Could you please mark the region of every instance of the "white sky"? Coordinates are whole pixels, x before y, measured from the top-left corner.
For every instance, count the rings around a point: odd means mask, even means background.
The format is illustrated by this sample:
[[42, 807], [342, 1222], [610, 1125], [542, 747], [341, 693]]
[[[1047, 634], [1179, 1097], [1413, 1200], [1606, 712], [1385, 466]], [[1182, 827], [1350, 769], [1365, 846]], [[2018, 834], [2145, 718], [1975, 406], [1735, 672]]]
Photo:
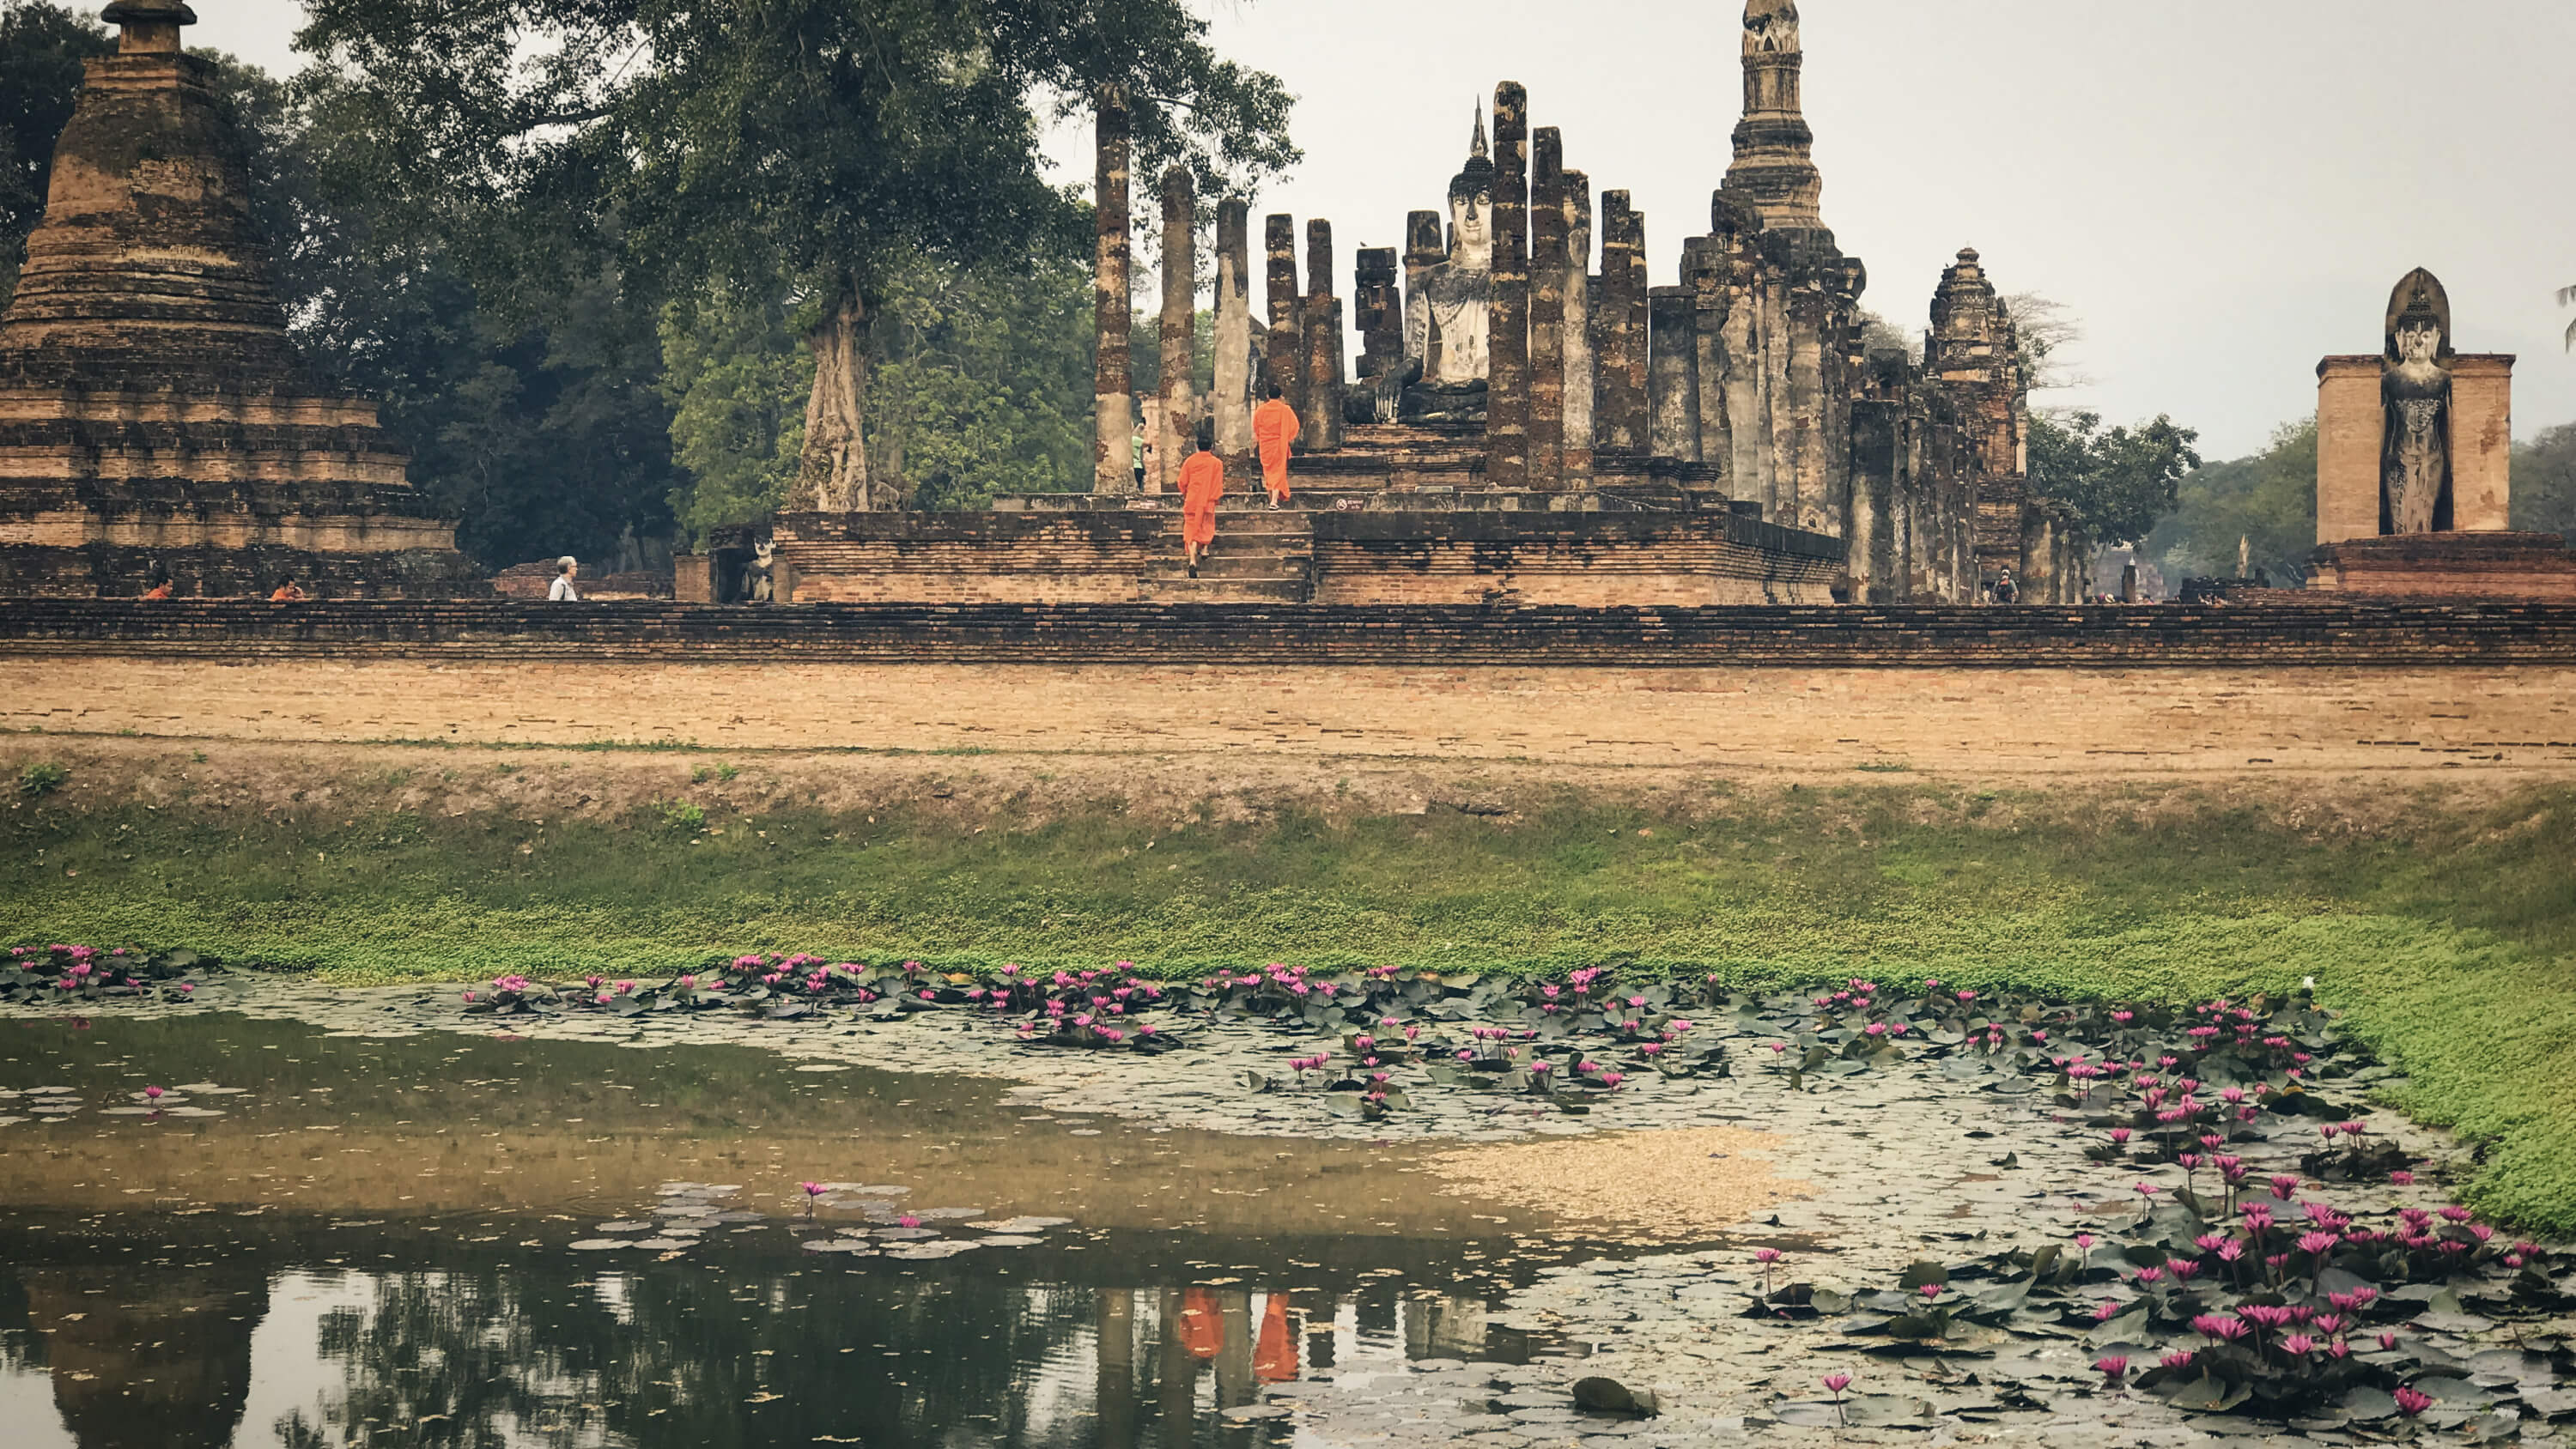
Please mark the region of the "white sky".
[[[2199, 429], [2212, 459], [2253, 451], [2275, 425], [2312, 411], [2320, 355], [2375, 351], [2386, 293], [2411, 266], [2430, 266], [2449, 286], [2462, 350], [2518, 352], [2517, 434], [2576, 420], [2576, 361], [2562, 351], [2555, 288], [2576, 283], [2576, 185], [2564, 176], [2563, 149], [2576, 131], [2576, 4], [2553, 0], [1805, 0], [1806, 111], [1817, 132], [1827, 222], [1871, 270], [1870, 307], [1919, 330], [1941, 268], [1961, 245], [1976, 245], [2003, 291], [2041, 291], [2072, 308], [2089, 334], [2074, 361], [2093, 385], [2040, 400], [2097, 407], [2119, 421], [2166, 412]], [[1682, 237], [1704, 231], [1739, 107], [1739, 7], [1727, 0], [1426, 0], [1201, 0], [1222, 52], [1281, 75], [1300, 100], [1292, 125], [1308, 161], [1255, 202], [1255, 211], [1332, 219], [1344, 278], [1357, 245], [1399, 245], [1405, 211], [1436, 207], [1465, 150], [1472, 105], [1506, 77], [1529, 87], [1533, 124], [1563, 128], [1568, 162], [1601, 189], [1627, 187], [1646, 216], [1654, 283], [1672, 283]], [[198, 0], [192, 41], [289, 71], [295, 0]], [[1073, 174], [1088, 174], [1087, 137], [1065, 136], [1054, 149]]]

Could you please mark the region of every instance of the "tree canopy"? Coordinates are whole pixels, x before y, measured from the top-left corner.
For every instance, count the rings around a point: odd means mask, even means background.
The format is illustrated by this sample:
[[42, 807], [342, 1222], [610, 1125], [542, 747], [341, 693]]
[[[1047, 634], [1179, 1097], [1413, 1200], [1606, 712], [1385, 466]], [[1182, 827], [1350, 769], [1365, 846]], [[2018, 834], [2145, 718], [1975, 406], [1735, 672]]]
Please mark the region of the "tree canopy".
[[2179, 485], [2176, 510], [2149, 535], [2142, 552], [2161, 561], [2168, 576], [2235, 576], [2240, 539], [2246, 543], [2252, 565], [2279, 585], [2293, 584], [2315, 544], [2317, 432], [2313, 418], [2282, 426], [2265, 449], [2248, 457], [2195, 468]]
[[2140, 425], [2104, 427], [2100, 414], [2078, 410], [2059, 418], [2041, 412], [2032, 415], [2028, 443], [2028, 467], [2032, 492], [2068, 507], [2091, 541], [2112, 546], [2141, 540], [2176, 506], [2178, 485], [2184, 476], [2203, 462], [2195, 449], [2198, 431], [2177, 425], [2165, 414]]
[[1078, 254], [1080, 202], [1042, 177], [1041, 121], [1078, 112], [1111, 87], [1130, 105], [1140, 160], [1191, 165], [1211, 186], [1276, 170], [1296, 158], [1284, 132], [1289, 98], [1277, 79], [1221, 59], [1205, 44], [1205, 25], [1176, 0], [739, 0], [701, 6], [642, 0], [318, 0], [298, 44], [348, 73], [412, 214], [435, 216], [443, 196], [507, 220], [482, 232], [480, 271], [515, 278], [513, 304], [542, 309], [577, 256], [608, 257], [628, 283], [679, 303], [781, 312], [802, 335], [813, 360], [796, 489], [809, 505], [882, 506], [901, 494], [868, 473], [868, 391], [882, 341], [874, 319], [897, 285], [925, 264], [1010, 284]]
[[116, 41], [94, 18], [41, 0], [28, 0], [0, 11], [0, 307], [13, 295], [26, 239], [41, 216], [46, 200], [55, 140], [70, 117], [81, 84], [83, 59], [112, 53]]

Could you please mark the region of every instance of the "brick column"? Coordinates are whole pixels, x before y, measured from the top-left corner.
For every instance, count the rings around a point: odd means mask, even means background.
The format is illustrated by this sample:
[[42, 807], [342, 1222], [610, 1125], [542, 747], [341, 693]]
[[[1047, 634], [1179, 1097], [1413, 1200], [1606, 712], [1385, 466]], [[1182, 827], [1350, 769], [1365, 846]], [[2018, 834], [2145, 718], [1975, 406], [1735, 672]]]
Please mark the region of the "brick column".
[[1238, 197], [1220, 201], [1216, 221], [1216, 322], [1212, 409], [1216, 449], [1225, 457], [1240, 458], [1253, 451], [1250, 417], [1255, 366], [1252, 354], [1248, 280], [1248, 205]]
[[1436, 371], [1436, 343], [1429, 337], [1428, 323], [1417, 323], [1414, 314], [1415, 299], [1420, 296], [1425, 274], [1445, 259], [1447, 252], [1442, 214], [1431, 211], [1409, 211], [1403, 262], [1405, 283], [1404, 316], [1406, 357], [1420, 361], [1425, 379]]
[[1531, 135], [1530, 197], [1528, 470], [1531, 487], [1564, 487], [1565, 297], [1568, 256], [1561, 135], [1557, 127], [1540, 127]]
[[1265, 220], [1266, 271], [1268, 314], [1265, 355], [1268, 373], [1264, 381], [1281, 387], [1284, 400], [1305, 420], [1305, 368], [1302, 314], [1298, 297], [1293, 216], [1272, 213]]
[[1497, 87], [1493, 111], [1495, 176], [1485, 476], [1490, 487], [1509, 489], [1527, 488], [1531, 483], [1529, 369], [1530, 268], [1527, 249], [1529, 150], [1525, 88], [1507, 81]]
[[1602, 196], [1602, 263], [1596, 368], [1599, 381], [1595, 409], [1595, 446], [1599, 449], [1635, 452], [1647, 449], [1648, 292], [1642, 215], [1632, 209], [1630, 192], [1615, 189]]
[[1307, 407], [1300, 409], [1301, 430], [1299, 444], [1303, 451], [1330, 452], [1341, 447], [1344, 424], [1343, 401], [1345, 344], [1343, 307], [1333, 290], [1334, 258], [1331, 222], [1317, 218], [1308, 222], [1308, 292], [1304, 306]]
[[1701, 431], [1698, 413], [1697, 332], [1694, 290], [1685, 286], [1656, 287], [1649, 290], [1648, 382], [1650, 415], [1649, 445], [1653, 456], [1685, 462], [1700, 462]]
[[1396, 248], [1360, 248], [1355, 254], [1354, 281], [1355, 322], [1362, 338], [1362, 351], [1356, 375], [1367, 381], [1400, 365], [1403, 353], [1403, 319]]
[[1594, 232], [1592, 195], [1587, 173], [1568, 169], [1561, 174], [1560, 197], [1565, 214], [1566, 236], [1564, 339], [1563, 462], [1561, 472], [1565, 487], [1580, 489], [1591, 487], [1593, 449], [1596, 441], [1597, 367], [1593, 320], [1595, 280], [1590, 271]]
[[2327, 357], [2319, 365], [2317, 516], [2317, 543], [2322, 544], [2380, 536], [2383, 510], [2380, 474], [2383, 427], [2381, 392], [2382, 359], [2376, 355]]
[[1160, 435], [1156, 444], [1156, 466], [1149, 480], [1155, 492], [1176, 489], [1182, 463], [1191, 449], [1196, 424], [1192, 378], [1195, 334], [1195, 200], [1193, 179], [1186, 167], [1168, 167], [1162, 179], [1163, 246], [1160, 333]]
[[1124, 89], [1105, 85], [1095, 96], [1096, 175], [1095, 328], [1095, 493], [1126, 494], [1134, 491], [1133, 431], [1135, 418], [1132, 392], [1129, 203], [1130, 114]]

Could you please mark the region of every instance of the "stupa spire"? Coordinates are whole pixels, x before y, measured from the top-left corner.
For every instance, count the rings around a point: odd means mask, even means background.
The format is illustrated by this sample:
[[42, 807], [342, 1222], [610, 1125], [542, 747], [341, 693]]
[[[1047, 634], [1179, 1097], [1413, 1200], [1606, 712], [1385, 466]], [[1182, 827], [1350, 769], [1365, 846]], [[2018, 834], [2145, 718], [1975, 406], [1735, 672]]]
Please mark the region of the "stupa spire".
[[1767, 229], [1810, 232], [1829, 245], [1833, 239], [1820, 214], [1822, 178], [1812, 159], [1813, 133], [1802, 114], [1801, 81], [1803, 65], [1799, 13], [1795, 0], [1747, 0], [1743, 25], [1744, 112], [1733, 133], [1733, 158], [1723, 188], [1754, 206]]

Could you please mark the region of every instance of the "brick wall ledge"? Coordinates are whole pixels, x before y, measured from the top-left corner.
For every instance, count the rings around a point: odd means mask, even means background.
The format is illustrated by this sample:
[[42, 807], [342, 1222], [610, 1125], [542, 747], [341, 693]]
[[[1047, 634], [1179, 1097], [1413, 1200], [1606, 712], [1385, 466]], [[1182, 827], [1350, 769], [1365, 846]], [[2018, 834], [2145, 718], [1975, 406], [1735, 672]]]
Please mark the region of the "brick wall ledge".
[[1053, 663], [1703, 667], [1782, 666], [1872, 667], [2467, 666], [2576, 664], [2576, 606], [2557, 604], [2422, 605], [2347, 603], [2260, 609], [2185, 607], [1740, 607], [1608, 609], [1273, 605], [810, 605], [774, 608], [631, 602], [560, 605], [512, 601], [331, 601], [281, 606], [253, 600], [183, 601], [0, 599], [0, 657], [320, 658], [673, 663]]

